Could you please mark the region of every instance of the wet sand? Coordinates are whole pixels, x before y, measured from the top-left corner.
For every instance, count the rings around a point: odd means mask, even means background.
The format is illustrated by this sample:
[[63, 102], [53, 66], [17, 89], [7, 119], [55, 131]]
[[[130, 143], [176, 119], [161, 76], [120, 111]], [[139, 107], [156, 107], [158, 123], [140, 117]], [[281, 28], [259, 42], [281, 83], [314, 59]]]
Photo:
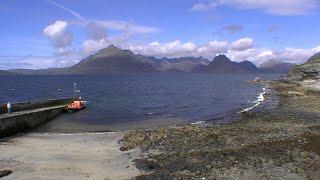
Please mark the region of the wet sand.
[[119, 140], [123, 137], [123, 133], [119, 132], [110, 132], [106, 133], [84, 133], [72, 134], [32, 133], [10, 139], [0, 143], [0, 171], [8, 169], [14, 172], [2, 179], [129, 179], [141, 173], [131, 160], [139, 157], [140, 151], [136, 149], [127, 152], [123, 152], [119, 150], [120, 145]]

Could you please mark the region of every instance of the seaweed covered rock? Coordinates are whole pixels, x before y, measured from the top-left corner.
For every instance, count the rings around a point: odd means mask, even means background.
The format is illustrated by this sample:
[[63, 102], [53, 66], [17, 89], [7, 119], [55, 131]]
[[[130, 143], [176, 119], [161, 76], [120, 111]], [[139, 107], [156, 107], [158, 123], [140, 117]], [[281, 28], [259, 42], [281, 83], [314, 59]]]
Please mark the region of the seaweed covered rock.
[[10, 174], [14, 172], [11, 170], [0, 170], [0, 178], [10, 175]]

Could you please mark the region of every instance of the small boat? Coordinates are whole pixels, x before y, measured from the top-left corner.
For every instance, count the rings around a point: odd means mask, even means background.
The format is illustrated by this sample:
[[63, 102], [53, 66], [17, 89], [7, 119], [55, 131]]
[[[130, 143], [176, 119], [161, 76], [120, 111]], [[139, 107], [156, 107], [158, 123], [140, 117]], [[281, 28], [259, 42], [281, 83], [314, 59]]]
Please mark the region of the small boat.
[[66, 111], [70, 112], [74, 112], [79, 111], [85, 108], [86, 108], [85, 101], [76, 100], [66, 106], [65, 109]]

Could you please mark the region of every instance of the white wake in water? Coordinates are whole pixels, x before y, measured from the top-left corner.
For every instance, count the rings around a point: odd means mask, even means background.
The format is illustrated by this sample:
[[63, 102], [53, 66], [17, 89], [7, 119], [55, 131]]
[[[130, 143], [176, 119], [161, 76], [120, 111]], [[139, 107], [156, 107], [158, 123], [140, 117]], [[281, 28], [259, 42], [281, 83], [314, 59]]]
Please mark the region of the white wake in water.
[[247, 112], [253, 109], [263, 103], [265, 99], [264, 95], [266, 94], [266, 88], [263, 88], [262, 90], [255, 101], [252, 102], [254, 105], [248, 108], [243, 109], [242, 111], [238, 112], [239, 113]]
[[201, 124], [207, 122], [205, 121], [197, 121], [199, 122], [189, 123], [192, 125], [196, 125]]

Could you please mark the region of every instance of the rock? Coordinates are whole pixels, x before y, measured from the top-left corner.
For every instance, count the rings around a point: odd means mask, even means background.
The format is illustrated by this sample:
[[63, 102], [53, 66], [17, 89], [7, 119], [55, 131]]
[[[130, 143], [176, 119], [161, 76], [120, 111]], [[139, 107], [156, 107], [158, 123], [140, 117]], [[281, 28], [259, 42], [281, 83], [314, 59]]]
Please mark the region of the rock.
[[120, 148], [121, 151], [127, 151], [135, 148], [139, 146], [143, 143], [146, 138], [147, 135], [143, 133], [134, 131], [126, 134], [122, 140], [123, 142], [122, 146]]
[[10, 174], [14, 172], [11, 170], [0, 170], [0, 178], [10, 175]]
[[261, 78], [259, 77], [255, 77], [254, 82], [260, 82]]

